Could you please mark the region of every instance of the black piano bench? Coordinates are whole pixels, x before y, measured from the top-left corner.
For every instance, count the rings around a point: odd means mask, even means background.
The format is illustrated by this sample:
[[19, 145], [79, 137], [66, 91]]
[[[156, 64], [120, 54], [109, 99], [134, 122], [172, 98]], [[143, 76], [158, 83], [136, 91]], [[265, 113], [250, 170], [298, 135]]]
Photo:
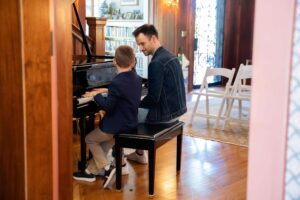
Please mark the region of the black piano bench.
[[148, 154], [149, 182], [149, 194], [150, 196], [154, 195], [154, 190], [155, 168], [156, 149], [169, 141], [175, 137], [177, 137], [177, 154], [176, 169], [178, 173], [180, 171], [181, 159], [182, 139], [183, 127], [184, 123], [180, 121], [177, 121], [170, 124], [161, 124], [157, 125], [149, 124], [139, 124], [137, 130], [131, 133], [123, 133], [115, 135], [115, 147], [116, 169], [116, 189], [121, 190], [122, 179], [121, 172], [121, 157], [123, 148], [131, 148], [135, 149], [148, 150]]

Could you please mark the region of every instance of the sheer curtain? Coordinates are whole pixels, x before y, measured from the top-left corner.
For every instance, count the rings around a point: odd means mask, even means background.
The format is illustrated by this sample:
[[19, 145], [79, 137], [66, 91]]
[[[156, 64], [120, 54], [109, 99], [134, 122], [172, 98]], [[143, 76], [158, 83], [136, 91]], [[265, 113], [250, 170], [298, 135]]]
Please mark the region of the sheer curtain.
[[[194, 81], [193, 86], [199, 86], [202, 82], [206, 67], [210, 66], [217, 67], [221, 67], [222, 61], [223, 36], [224, 24], [224, 16], [225, 0], [196, 0], [196, 8], [195, 31], [195, 40], [198, 48], [194, 52]], [[211, 83], [215, 83], [220, 81], [220, 77], [212, 77], [209, 81]]]

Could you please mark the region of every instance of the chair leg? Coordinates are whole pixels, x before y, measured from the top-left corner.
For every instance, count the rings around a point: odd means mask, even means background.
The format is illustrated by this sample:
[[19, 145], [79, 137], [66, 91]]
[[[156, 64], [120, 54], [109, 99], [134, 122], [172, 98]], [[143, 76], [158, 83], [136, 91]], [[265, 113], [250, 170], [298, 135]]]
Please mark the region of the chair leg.
[[155, 174], [155, 166], [156, 154], [156, 150], [154, 144], [153, 145], [153, 146], [148, 149], [149, 165], [148, 164], [149, 170], [149, 187], [148, 185], [149, 189], [149, 195], [154, 195], [154, 190]]
[[225, 115], [229, 109], [230, 105], [232, 99], [228, 98], [226, 98], [226, 109], [224, 113], [224, 117]]
[[239, 119], [242, 119], [242, 100], [239, 99]]
[[233, 106], [234, 100], [235, 99], [230, 99], [230, 101], [228, 109], [225, 114], [224, 122], [223, 129], [224, 129], [230, 117], [231, 111]]
[[[220, 108], [218, 112], [218, 115], [216, 121], [215, 128], [218, 128], [219, 126], [219, 122], [222, 116], [223, 111], [225, 102], [226, 101], [228, 100], [224, 97], [222, 100]], [[225, 126], [221, 127], [224, 129]]]
[[180, 132], [181, 130], [181, 134], [177, 136], [177, 151], [176, 166], [176, 170], [178, 174], [181, 168], [181, 160], [182, 144], [182, 135], [183, 127], [181, 127]]
[[[209, 98], [210, 97], [206, 96], [206, 116], [208, 116], [209, 116], [210, 111], [209, 110]], [[207, 121], [207, 126], [209, 123], [209, 118], [207, 117], [206, 119]]]
[[200, 93], [197, 97], [197, 99], [194, 107], [192, 113], [190, 120], [190, 123], [188, 124], [192, 124], [193, 120], [195, 116], [196, 111], [200, 100], [200, 95], [201, 97]]
[[116, 170], [116, 188], [117, 190], [121, 190], [122, 180], [122, 149], [117, 141], [115, 143], [115, 154]]

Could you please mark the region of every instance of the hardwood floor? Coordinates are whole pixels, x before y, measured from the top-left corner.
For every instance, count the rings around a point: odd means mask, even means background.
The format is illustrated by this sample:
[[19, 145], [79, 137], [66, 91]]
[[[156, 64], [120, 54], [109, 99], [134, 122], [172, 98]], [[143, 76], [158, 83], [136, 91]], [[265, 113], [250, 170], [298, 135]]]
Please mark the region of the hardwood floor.
[[[248, 149], [244, 147], [205, 140], [187, 136], [183, 136], [182, 161], [181, 173], [176, 176], [176, 140], [171, 141], [157, 150], [155, 185], [155, 194], [154, 199], [161, 199], [165, 200], [178, 199], [216, 199], [233, 200], [246, 199], [246, 193]], [[123, 187], [121, 192], [116, 191], [114, 183], [110, 189], [103, 189], [102, 184], [103, 180], [98, 176], [96, 182], [92, 183], [77, 181], [73, 181], [73, 200], [114, 199], [124, 199], [128, 200], [135, 199], [148, 199], [148, 165], [142, 165], [128, 162], [130, 174], [123, 177]], [[79, 154], [79, 147], [77, 138], [74, 143], [74, 170], [76, 170], [75, 160]]]
[[[181, 171], [176, 177], [176, 138], [157, 149], [155, 183], [155, 192], [154, 199], [169, 200], [177, 199], [188, 200], [246, 200], [247, 167], [248, 157], [248, 148], [240, 146], [211, 141], [188, 136], [183, 136]], [[115, 184], [112, 185], [110, 189], [102, 189], [103, 180], [98, 176], [96, 182], [90, 183], [73, 180], [73, 200], [90, 200], [99, 199], [104, 200], [108, 199], [112, 200], [117, 199], [136, 200], [149, 199], [148, 192], [148, 165], [143, 165], [128, 161], [129, 165], [129, 175], [122, 177], [122, 191], [120, 192], [115, 190]], [[73, 161], [74, 171], [77, 171], [76, 161], [79, 157], [79, 136], [74, 133], [73, 152]], [[187, 103], [195, 102], [195, 95], [187, 95]], [[96, 118], [96, 121], [100, 119]]]

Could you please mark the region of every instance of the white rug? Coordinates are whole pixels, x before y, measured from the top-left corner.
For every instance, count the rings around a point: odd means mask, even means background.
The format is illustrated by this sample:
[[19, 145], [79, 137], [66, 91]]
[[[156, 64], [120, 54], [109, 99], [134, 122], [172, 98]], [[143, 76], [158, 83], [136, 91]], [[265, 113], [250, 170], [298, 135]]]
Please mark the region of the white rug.
[[[189, 136], [202, 138], [203, 139], [216, 141], [224, 143], [232, 144], [241, 146], [248, 147], [248, 141], [249, 123], [243, 123], [231, 122], [227, 124], [223, 131], [220, 126], [217, 130], [214, 126], [215, 124], [215, 119], [210, 119], [208, 122], [206, 118], [195, 116], [192, 125], [189, 125], [191, 115], [195, 102], [192, 103], [189, 103], [188, 108], [188, 112], [179, 119], [186, 123], [184, 129], [184, 134]], [[220, 103], [220, 99], [214, 99], [210, 101], [210, 109], [211, 113], [216, 114], [219, 108]], [[247, 118], [249, 111], [249, 102], [246, 102], [246, 105], [243, 101], [243, 105], [246, 110], [243, 110], [242, 116]], [[232, 116], [236, 118], [238, 114], [237, 104], [236, 106], [235, 103], [232, 112]], [[198, 107], [198, 111], [204, 112], [204, 101], [200, 101], [200, 105]], [[222, 120], [220, 124], [223, 124]]]

